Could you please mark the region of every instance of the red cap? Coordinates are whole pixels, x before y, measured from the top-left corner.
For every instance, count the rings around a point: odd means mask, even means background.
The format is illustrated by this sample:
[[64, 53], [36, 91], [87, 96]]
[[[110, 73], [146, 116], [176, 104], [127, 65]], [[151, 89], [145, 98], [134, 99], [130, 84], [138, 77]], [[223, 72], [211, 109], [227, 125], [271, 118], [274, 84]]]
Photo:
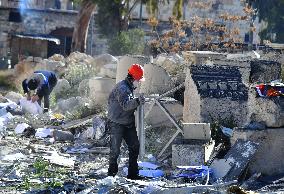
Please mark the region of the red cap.
[[144, 76], [144, 70], [142, 66], [138, 64], [132, 64], [130, 68], [129, 67], [128, 72], [134, 79], [135, 80], [139, 81], [143, 81], [145, 80], [143, 76]]

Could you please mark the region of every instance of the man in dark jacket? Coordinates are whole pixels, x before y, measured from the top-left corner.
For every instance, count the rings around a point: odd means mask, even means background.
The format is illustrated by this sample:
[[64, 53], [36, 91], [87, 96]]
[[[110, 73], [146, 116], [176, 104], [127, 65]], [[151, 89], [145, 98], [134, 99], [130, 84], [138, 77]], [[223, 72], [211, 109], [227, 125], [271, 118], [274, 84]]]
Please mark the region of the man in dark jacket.
[[123, 80], [116, 84], [109, 97], [108, 102], [108, 126], [110, 133], [110, 152], [109, 163], [108, 176], [115, 176], [118, 171], [118, 167], [117, 160], [119, 156], [120, 152], [121, 143], [123, 139], [124, 139], [128, 147], [129, 155], [129, 163], [128, 174], [127, 178], [132, 179], [143, 179], [138, 174], [138, 166], [137, 161], [139, 153], [139, 143], [135, 126], [135, 118], [134, 113], [137, 108], [140, 104], [144, 104], [145, 100], [143, 96], [138, 97], [134, 97], [133, 91], [136, 87], [135, 86], [139, 81], [143, 80], [144, 71], [142, 66], [138, 64], [133, 64], [128, 70], [128, 74], [125, 80]]
[[32, 102], [38, 101], [39, 105], [41, 105], [41, 101], [43, 97], [44, 99], [44, 112], [47, 112], [49, 108], [49, 96], [53, 89], [57, 83], [57, 79], [55, 73], [50, 71], [42, 70], [40, 71], [35, 71], [31, 77], [27, 79], [26, 79], [22, 82], [22, 86], [25, 94], [27, 94], [27, 100], [32, 100]]

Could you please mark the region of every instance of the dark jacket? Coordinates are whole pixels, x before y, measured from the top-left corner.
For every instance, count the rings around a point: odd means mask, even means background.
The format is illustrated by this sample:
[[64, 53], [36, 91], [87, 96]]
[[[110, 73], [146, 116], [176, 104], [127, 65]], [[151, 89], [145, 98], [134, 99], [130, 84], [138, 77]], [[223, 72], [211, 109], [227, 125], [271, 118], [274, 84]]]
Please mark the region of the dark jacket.
[[46, 95], [49, 95], [53, 89], [57, 82], [57, 79], [55, 73], [50, 71], [46, 71], [42, 70], [43, 71], [35, 71], [33, 75], [28, 79], [26, 79], [22, 82], [22, 86], [24, 91], [24, 93], [28, 93], [30, 91], [28, 87], [28, 81], [33, 78], [36, 79], [39, 84], [37, 88], [36, 89], [36, 93], [40, 98]]
[[123, 80], [116, 84], [109, 96], [108, 103], [108, 119], [116, 123], [126, 125], [132, 125], [135, 123], [135, 119], [134, 112], [139, 105], [139, 103], [138, 98], [135, 98], [133, 93], [134, 89], [132, 82], [130, 82], [127, 77], [125, 80]]

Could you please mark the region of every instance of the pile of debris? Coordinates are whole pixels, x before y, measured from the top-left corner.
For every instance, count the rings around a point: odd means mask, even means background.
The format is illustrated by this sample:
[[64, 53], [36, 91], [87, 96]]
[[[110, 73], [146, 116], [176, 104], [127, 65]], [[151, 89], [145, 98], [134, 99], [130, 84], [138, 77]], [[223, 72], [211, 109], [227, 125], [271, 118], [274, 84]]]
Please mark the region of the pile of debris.
[[[101, 55], [95, 58], [81, 53], [76, 52], [65, 58], [60, 55], [55, 55], [47, 59], [29, 58], [19, 63], [15, 68], [15, 72], [18, 82], [35, 70], [42, 69], [55, 71], [60, 78], [52, 94], [52, 111], [44, 113], [37, 107], [26, 105], [21, 94], [10, 92], [0, 99], [0, 191], [8, 192], [15, 190], [33, 193], [43, 192], [60, 193], [117, 193], [174, 193], [233, 192], [248, 190], [267, 190], [271, 191], [283, 189], [283, 177], [275, 177], [265, 178], [258, 173], [251, 175], [248, 169], [257, 158], [260, 150], [265, 150], [261, 144], [252, 140], [246, 132], [247, 139], [238, 137], [244, 136], [242, 129], [225, 126], [221, 123], [181, 122], [189, 112], [185, 108], [189, 104], [183, 104], [184, 91], [188, 86], [183, 82], [196, 84], [202, 88], [202, 83], [190, 81], [188, 76], [193, 74], [189, 69], [188, 61], [178, 55], [161, 55], [153, 60], [149, 57], [128, 55], [119, 57], [114, 57], [108, 54]], [[122, 144], [122, 154], [120, 158], [119, 173], [114, 177], [107, 177], [108, 157], [109, 149], [108, 145], [109, 139], [106, 123], [106, 98], [117, 81], [125, 77], [128, 67], [133, 63], [139, 63], [144, 64], [146, 81], [142, 83], [136, 92], [145, 94], [147, 100], [145, 106], [146, 153], [139, 163], [139, 174], [147, 178], [142, 181], [134, 181], [126, 179], [128, 154], [126, 145]], [[204, 98], [199, 96], [200, 100], [194, 97], [192, 102], [196, 105]], [[204, 78], [201, 71], [194, 79]], [[202, 111], [204, 106], [191, 112], [195, 119], [194, 111]], [[225, 144], [225, 149], [221, 148], [219, 143]], [[223, 140], [218, 142], [215, 138]], [[193, 90], [195, 85], [190, 85]], [[211, 139], [214, 135], [215, 142]], [[260, 134], [260, 138], [266, 135]], [[203, 111], [201, 116], [206, 115]]]

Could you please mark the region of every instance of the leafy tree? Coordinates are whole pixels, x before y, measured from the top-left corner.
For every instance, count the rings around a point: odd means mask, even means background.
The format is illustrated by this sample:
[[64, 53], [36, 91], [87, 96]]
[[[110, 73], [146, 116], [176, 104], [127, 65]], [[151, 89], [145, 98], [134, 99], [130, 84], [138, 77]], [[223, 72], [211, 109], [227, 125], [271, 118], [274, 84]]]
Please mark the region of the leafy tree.
[[[267, 40], [274, 41], [282, 43], [284, 43], [284, 0], [268, 0], [270, 1], [264, 0], [247, 0], [248, 3], [253, 7], [257, 9], [257, 13], [260, 19], [260, 21], [264, 21], [268, 23], [267, 28], [263, 30], [260, 34], [262, 40]], [[274, 33], [276, 33], [276, 35], [275, 40], [272, 35]]]
[[126, 31], [121, 31], [123, 32], [117, 34], [117, 36], [110, 40], [109, 45], [109, 50], [110, 54], [115, 55], [134, 54], [142, 54], [144, 49], [145, 44], [144, 41], [144, 37], [145, 35], [143, 30], [139, 29], [133, 29]]
[[[158, 4], [161, 2], [169, 2], [169, 0], [134, 0], [132, 4], [130, 0], [73, 0], [75, 3], [80, 4], [80, 8], [78, 16], [74, 30], [72, 40], [72, 51], [76, 51], [85, 52], [86, 48], [86, 39], [89, 25], [91, 17], [95, 8], [98, 7], [99, 11], [99, 21], [105, 34], [109, 34], [123, 31], [127, 30], [128, 26], [128, 22], [132, 11], [136, 5], [142, 1], [142, 3], [146, 3], [148, 8], [149, 12], [155, 14], [158, 8]], [[181, 5], [184, 0], [177, 0], [174, 9], [174, 14], [177, 14], [177, 18], [181, 17]]]

